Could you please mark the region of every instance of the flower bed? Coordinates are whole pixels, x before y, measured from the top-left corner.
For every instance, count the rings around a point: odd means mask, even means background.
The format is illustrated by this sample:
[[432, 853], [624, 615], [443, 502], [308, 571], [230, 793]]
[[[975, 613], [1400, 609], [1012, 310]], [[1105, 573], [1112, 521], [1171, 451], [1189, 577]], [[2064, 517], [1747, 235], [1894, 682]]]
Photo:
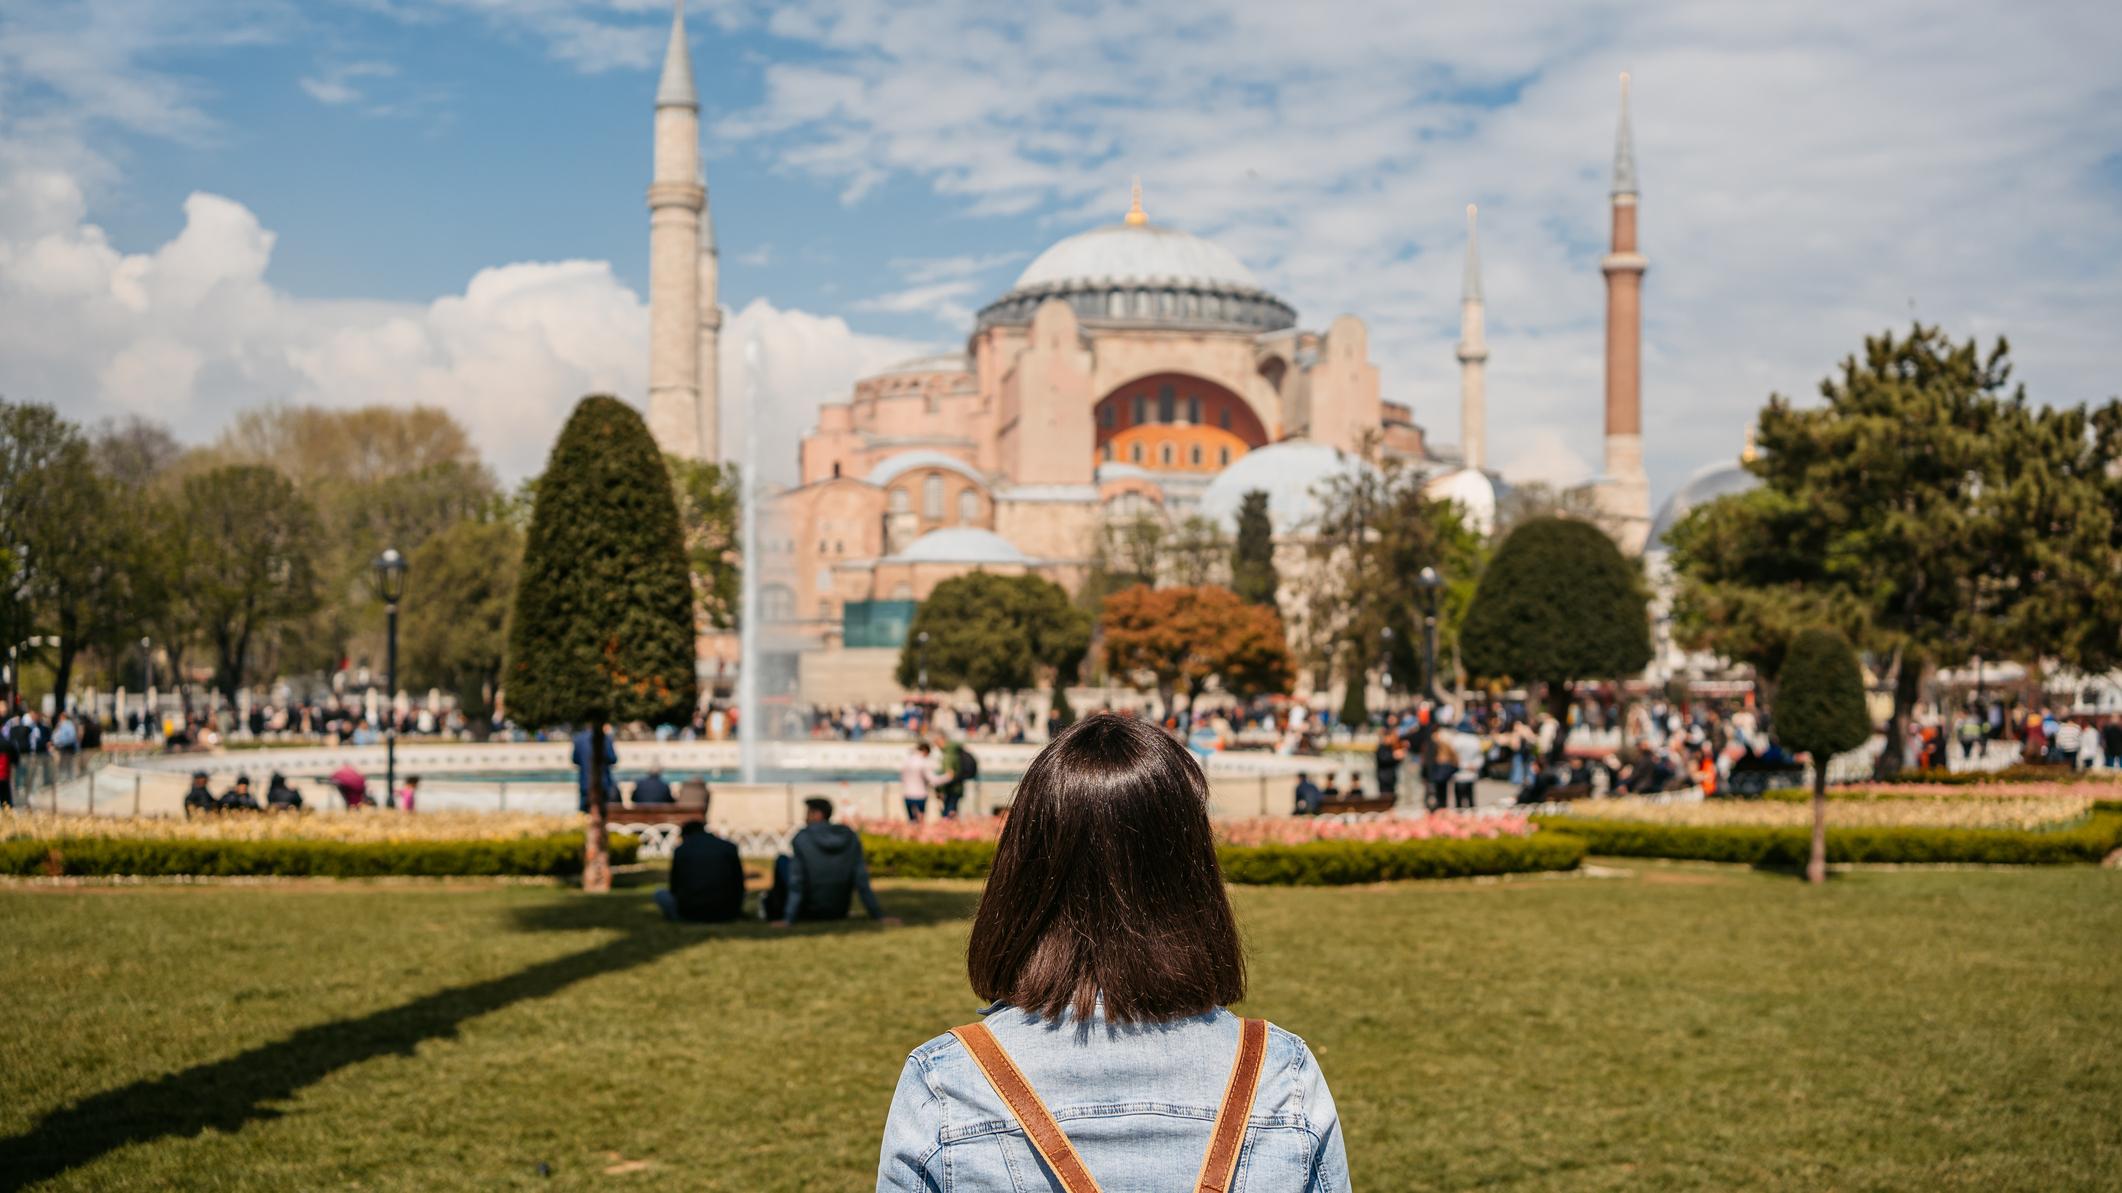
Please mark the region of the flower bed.
[[[2101, 810], [2071, 827], [2045, 830], [1893, 826], [1854, 827], [1830, 825], [1827, 835], [1827, 860], [1838, 863], [1965, 864], [2051, 865], [2098, 862], [2122, 846], [2122, 814]], [[1676, 823], [1569, 816], [1538, 817], [1541, 826], [1555, 834], [1582, 838], [1591, 855], [1701, 860], [1779, 867], [1802, 867], [1809, 855], [1810, 829], [1796, 826]]]
[[1911, 785], [1961, 787], [2027, 783], [2084, 784], [2122, 786], [2112, 772], [2085, 770], [2062, 764], [2036, 763], [2018, 763], [1993, 771], [1953, 771], [1942, 769], [1907, 770], [1897, 773], [1893, 785]]
[[[1989, 794], [1958, 792], [1951, 798], [1938, 798], [1921, 790], [1914, 794], [1884, 788], [1837, 802], [1828, 817], [1832, 826], [1874, 828], [2053, 829], [2080, 822], [2092, 811], [2094, 801], [2084, 792], [2056, 787], [2041, 792]], [[1545, 817], [1544, 823], [1561, 828], [1574, 818], [1681, 826], [1810, 827], [1809, 800], [1659, 802], [1637, 797], [1577, 800], [1567, 813]]]
[[[1579, 839], [1536, 833], [1532, 822], [1522, 817], [1466, 817], [1438, 814], [1418, 819], [1384, 818], [1354, 822], [1312, 818], [1262, 819], [1217, 823], [1218, 853], [1229, 882], [1260, 885], [1335, 885], [1419, 878], [1461, 877], [1575, 868], [1586, 850]], [[989, 818], [951, 822], [851, 821], [862, 833], [870, 867], [873, 873], [905, 877], [979, 878], [991, 868], [1001, 821]]]
[[[184, 820], [0, 814], [0, 875], [377, 877], [382, 876], [562, 876], [581, 872], [583, 849], [580, 818], [478, 815], [219, 816]], [[638, 844], [631, 836], [612, 836], [612, 863], [628, 864], [636, 860]]]

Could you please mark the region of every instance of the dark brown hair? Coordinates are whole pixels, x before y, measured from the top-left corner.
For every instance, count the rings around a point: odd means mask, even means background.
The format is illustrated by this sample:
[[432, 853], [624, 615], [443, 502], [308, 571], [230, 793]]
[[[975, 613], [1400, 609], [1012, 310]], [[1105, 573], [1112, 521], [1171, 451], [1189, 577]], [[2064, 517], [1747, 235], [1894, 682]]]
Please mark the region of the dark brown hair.
[[1207, 780], [1191, 755], [1160, 728], [1142, 721], [1100, 713], [1064, 731], [1034, 759], [1016, 792], [970, 936], [967, 971], [976, 994], [1056, 1019], [1069, 1012], [1086, 1019], [1100, 997], [1109, 1019], [1129, 1024], [1201, 1013], [1243, 998], [1246, 965], [1220, 871], [1207, 811]]

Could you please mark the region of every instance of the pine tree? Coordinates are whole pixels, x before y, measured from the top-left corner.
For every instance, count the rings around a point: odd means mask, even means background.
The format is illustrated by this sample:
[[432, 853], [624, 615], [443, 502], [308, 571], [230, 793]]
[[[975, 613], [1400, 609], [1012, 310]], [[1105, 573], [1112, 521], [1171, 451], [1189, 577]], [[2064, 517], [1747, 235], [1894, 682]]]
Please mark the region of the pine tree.
[[516, 591], [505, 675], [507, 708], [513, 719], [528, 727], [565, 723], [589, 728], [590, 825], [586, 835], [584, 890], [609, 890], [610, 874], [605, 825], [603, 758], [608, 722], [690, 717], [697, 697], [694, 597], [669, 473], [639, 413], [614, 397], [590, 396], [579, 403], [560, 435], [539, 485]]
[[1776, 738], [1792, 751], [1810, 754], [1814, 773], [1813, 825], [1807, 877], [1811, 883], [1825, 882], [1826, 866], [1825, 834], [1827, 770], [1833, 755], [1858, 747], [1870, 739], [1871, 727], [1861, 669], [1848, 641], [1836, 630], [1816, 627], [1799, 631], [1790, 641], [1777, 683], [1773, 723]]
[[1269, 514], [1269, 495], [1263, 490], [1250, 490], [1243, 496], [1238, 514], [1237, 535], [1232, 553], [1232, 589], [1247, 603], [1271, 606], [1276, 604], [1280, 581], [1274, 561], [1273, 529]]
[[[1616, 679], [1639, 673], [1651, 659], [1647, 596], [1640, 571], [1596, 525], [1573, 519], [1548, 517], [1529, 520], [1510, 533], [1481, 577], [1459, 634], [1464, 665], [1478, 677], [1545, 686], [1551, 713], [1564, 725], [1572, 684], [1588, 680]], [[1553, 747], [1559, 757], [1564, 733], [1558, 733]]]

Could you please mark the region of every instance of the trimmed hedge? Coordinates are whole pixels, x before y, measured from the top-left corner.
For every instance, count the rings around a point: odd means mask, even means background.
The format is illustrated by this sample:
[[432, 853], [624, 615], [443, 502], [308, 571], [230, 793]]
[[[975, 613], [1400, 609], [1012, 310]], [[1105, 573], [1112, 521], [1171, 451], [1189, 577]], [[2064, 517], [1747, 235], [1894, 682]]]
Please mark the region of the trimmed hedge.
[[[1531, 836], [1476, 839], [1437, 839], [1397, 842], [1321, 841], [1298, 845], [1220, 846], [1217, 851], [1228, 882], [1249, 885], [1343, 885], [1409, 879], [1444, 878], [1574, 869], [1586, 853], [1585, 843], [1576, 837], [1542, 833]], [[893, 838], [864, 836], [864, 848], [872, 873], [899, 877], [984, 878], [992, 864], [997, 846], [990, 842], [915, 843]]]
[[[1920, 827], [1828, 827], [1827, 854], [1830, 863], [1865, 863], [2054, 865], [2099, 862], [2122, 845], [2122, 813], [2101, 810], [2080, 825], [2058, 830], [1964, 829]], [[1590, 855], [1684, 859], [1780, 867], [1804, 866], [1810, 851], [1809, 828], [1797, 827], [1661, 825], [1653, 823], [1558, 816], [1537, 818], [1543, 829], [1584, 839]]]
[[[281, 840], [143, 839], [79, 837], [50, 840], [23, 839], [0, 841], [0, 875], [367, 877], [394, 876], [562, 876], [579, 874], [583, 863], [583, 843], [580, 833], [559, 833], [546, 836], [487, 840], [380, 842]], [[637, 858], [638, 840], [616, 834], [610, 839], [613, 864], [629, 864]]]
[[1896, 783], [1925, 784], [1948, 786], [1981, 786], [2000, 783], [2052, 782], [2069, 783], [2117, 783], [2111, 773], [2083, 769], [2060, 763], [2022, 763], [1991, 771], [1953, 771], [1938, 768], [1901, 770], [1885, 781]]

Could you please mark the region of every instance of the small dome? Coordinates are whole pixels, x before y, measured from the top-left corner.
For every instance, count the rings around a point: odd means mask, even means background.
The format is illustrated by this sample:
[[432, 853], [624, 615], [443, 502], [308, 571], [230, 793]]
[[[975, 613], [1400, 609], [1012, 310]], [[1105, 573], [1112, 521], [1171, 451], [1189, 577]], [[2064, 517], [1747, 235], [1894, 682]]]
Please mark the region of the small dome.
[[876, 464], [866, 478], [868, 483], [882, 487], [910, 471], [928, 468], [938, 468], [958, 474], [986, 487], [988, 482], [978, 471], [958, 458], [937, 450], [912, 450], [894, 454]]
[[1649, 552], [1666, 550], [1665, 536], [1695, 508], [1721, 497], [1748, 492], [1760, 485], [1760, 479], [1742, 465], [1735, 463], [1715, 463], [1698, 470], [1663, 503], [1653, 521], [1647, 542]]
[[894, 562], [911, 563], [955, 563], [1005, 565], [1029, 565], [1036, 562], [1007, 540], [990, 530], [963, 526], [935, 529], [915, 539], [903, 552], [889, 558]]
[[1234, 530], [1245, 493], [1255, 490], [1267, 491], [1270, 520], [1277, 534], [1300, 530], [1317, 519], [1322, 506], [1317, 490], [1336, 477], [1369, 471], [1369, 466], [1358, 458], [1313, 441], [1291, 440], [1258, 449], [1241, 456], [1209, 483], [1199, 499], [1199, 512]]
[[1479, 469], [1463, 468], [1431, 478], [1424, 485], [1424, 495], [1436, 500], [1453, 502], [1459, 506], [1468, 527], [1485, 536], [1493, 532], [1498, 506], [1498, 490], [1494, 480]]
[[1217, 244], [1177, 229], [1149, 224], [1115, 223], [1075, 235], [1054, 244], [1032, 261], [1017, 279], [1014, 289], [1045, 287], [1077, 282], [1176, 282], [1259, 290], [1258, 282], [1237, 257]]

